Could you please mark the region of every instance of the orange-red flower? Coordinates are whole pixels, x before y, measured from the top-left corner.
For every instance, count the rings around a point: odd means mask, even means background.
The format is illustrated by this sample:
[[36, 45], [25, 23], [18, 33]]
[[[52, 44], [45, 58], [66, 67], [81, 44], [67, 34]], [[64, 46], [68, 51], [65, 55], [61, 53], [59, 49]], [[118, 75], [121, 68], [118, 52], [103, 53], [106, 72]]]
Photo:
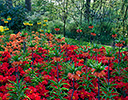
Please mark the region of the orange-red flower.
[[88, 28], [92, 29], [94, 26], [88, 26]]
[[80, 75], [83, 73], [80, 71], [76, 71], [76, 74], [68, 73], [69, 80], [70, 79], [74, 79], [79, 80], [80, 79]]
[[65, 41], [65, 40], [64, 36], [63, 38], [57, 39], [59, 38], [56, 39], [58, 43], [59, 42]]
[[85, 57], [89, 56], [89, 55], [88, 51], [87, 53], [83, 53], [83, 54]]
[[81, 29], [77, 29], [77, 33], [79, 33], [83, 31]]
[[29, 47], [28, 50], [32, 50], [35, 51], [36, 49], [36, 47]]
[[100, 79], [100, 77], [105, 75], [105, 74], [104, 70], [103, 70], [99, 72], [95, 72], [95, 69], [92, 69], [93, 75], [99, 77]]
[[4, 19], [1, 19], [1, 21], [4, 21]]
[[58, 57], [53, 57], [53, 61], [58, 62], [62, 60], [62, 58]]
[[75, 74], [74, 77], [74, 79], [79, 80], [80, 78], [81, 77]]
[[59, 28], [55, 28], [55, 31], [59, 31], [61, 29]]
[[123, 44], [125, 44], [125, 41], [122, 41]]
[[11, 34], [9, 40], [15, 40], [17, 38], [16, 34]]
[[114, 57], [105, 57], [105, 60], [114, 60]]
[[71, 73], [68, 73], [68, 77], [71, 79], [75, 78], [73, 77], [75, 76]]
[[116, 43], [115, 46], [120, 47], [124, 46], [123, 45], [123, 43]]
[[76, 71], [76, 75], [79, 76], [83, 73], [80, 71]]
[[96, 36], [96, 33], [91, 33], [92, 36]]
[[112, 37], [115, 38], [117, 37], [117, 34], [113, 34]]
[[11, 65], [14, 67], [18, 66], [22, 64], [22, 61], [14, 61]]
[[94, 48], [93, 51], [98, 52], [101, 50]]

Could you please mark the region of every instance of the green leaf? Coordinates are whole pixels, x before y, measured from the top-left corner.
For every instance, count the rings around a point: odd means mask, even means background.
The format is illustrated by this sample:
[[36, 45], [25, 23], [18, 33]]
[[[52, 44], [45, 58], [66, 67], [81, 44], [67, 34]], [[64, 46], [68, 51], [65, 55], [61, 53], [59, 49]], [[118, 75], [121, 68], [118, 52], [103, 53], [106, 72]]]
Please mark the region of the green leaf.
[[50, 80], [53, 84], [57, 86], [57, 83], [55, 81], [51, 80]]
[[60, 87], [63, 85], [70, 85], [67, 83], [62, 83], [61, 82]]
[[70, 90], [68, 89], [63, 87], [63, 88], [60, 89], [62, 90]]
[[50, 86], [50, 88], [52, 88], [56, 90], [57, 90], [59, 89], [53, 86]]

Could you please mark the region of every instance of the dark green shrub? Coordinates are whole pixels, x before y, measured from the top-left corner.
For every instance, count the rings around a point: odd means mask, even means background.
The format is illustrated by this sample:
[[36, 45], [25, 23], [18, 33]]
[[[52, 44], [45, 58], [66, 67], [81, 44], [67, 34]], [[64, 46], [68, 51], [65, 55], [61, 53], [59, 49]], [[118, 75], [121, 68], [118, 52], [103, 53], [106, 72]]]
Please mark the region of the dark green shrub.
[[[112, 31], [113, 25], [110, 22], [102, 22], [102, 23], [98, 23], [95, 25], [96, 34], [97, 34], [96, 39], [99, 40], [96, 42], [101, 43], [101, 44], [111, 44], [112, 41], [111, 31]], [[99, 41], [99, 42], [98, 41]]]
[[[6, 4], [3, 3], [5, 2], [0, 1], [0, 17], [8, 18], [6, 17], [10, 16], [12, 20], [6, 25], [12, 30], [14, 30], [15, 33], [21, 30], [24, 26], [23, 25], [24, 20], [25, 22], [26, 16], [26, 12], [25, 14], [26, 10], [23, 6], [10, 7], [10, 9], [7, 8]], [[0, 21], [0, 24], [5, 25], [4, 23]]]

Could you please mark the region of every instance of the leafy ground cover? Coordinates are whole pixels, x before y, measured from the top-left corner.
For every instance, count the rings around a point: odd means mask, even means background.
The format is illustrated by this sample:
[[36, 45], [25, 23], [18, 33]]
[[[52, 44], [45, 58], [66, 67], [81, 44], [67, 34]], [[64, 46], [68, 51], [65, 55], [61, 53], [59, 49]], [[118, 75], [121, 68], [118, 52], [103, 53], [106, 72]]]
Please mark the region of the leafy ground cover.
[[[127, 49], [122, 49], [124, 41], [118, 40], [115, 45], [114, 49], [107, 48], [101, 44], [101, 46], [93, 43], [84, 45], [72, 45], [69, 39], [65, 39], [65, 38], [55, 34], [53, 34], [48, 30], [45, 31], [39, 28], [39, 31], [32, 31], [32, 23], [25, 22], [24, 25], [27, 25], [26, 29], [16, 34], [7, 34], [7, 27], [0, 26], [0, 33], [1, 31], [0, 40], [0, 100], [128, 100], [128, 53]], [[60, 30], [57, 26], [55, 29], [56, 33]], [[82, 30], [78, 29], [77, 31], [79, 34]], [[95, 33], [91, 33], [92, 37], [96, 35]], [[114, 33], [112, 37], [117, 37]], [[48, 22], [45, 19], [44, 22]], [[39, 21], [37, 24], [40, 25]], [[45, 27], [45, 24], [42, 25]]]

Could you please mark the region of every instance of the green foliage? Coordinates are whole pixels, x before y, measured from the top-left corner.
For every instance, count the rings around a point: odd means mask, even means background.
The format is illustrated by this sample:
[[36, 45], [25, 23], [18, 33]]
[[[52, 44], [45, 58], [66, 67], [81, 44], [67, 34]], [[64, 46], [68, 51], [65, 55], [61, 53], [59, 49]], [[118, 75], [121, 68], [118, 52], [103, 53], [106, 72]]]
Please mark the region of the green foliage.
[[21, 81], [23, 80], [20, 80], [19, 84], [17, 80], [17, 82], [11, 81], [9, 82], [12, 83], [12, 87], [10, 87], [6, 88], [10, 91], [8, 93], [10, 94], [9, 98], [15, 100], [20, 100], [24, 98], [28, 98], [29, 100], [31, 99], [27, 97], [25, 93], [24, 94], [25, 90], [29, 89], [24, 87], [27, 86]]
[[87, 65], [92, 68], [96, 69], [95, 72], [99, 72], [105, 69], [105, 68], [104, 64], [102, 67], [102, 62], [98, 63], [98, 61], [93, 60], [89, 59], [87, 62]]
[[[81, 77], [82, 76], [84, 75], [86, 77], [82, 77], [80, 80], [82, 81], [78, 82], [79, 85], [80, 83], [79, 89], [80, 88], [83, 88], [87, 91], [91, 92], [92, 90], [90, 89], [94, 88], [94, 86], [91, 81], [92, 79], [89, 77], [95, 77], [92, 75], [90, 75], [91, 71], [87, 72], [89, 73], [82, 73]], [[80, 85], [83, 84], [87, 84], [83, 86], [84, 85]], [[90, 86], [91, 85], [93, 86]]]
[[4, 6], [5, 2], [2, 0], [0, 0], [0, 13], [2, 13], [2, 12], [7, 10], [7, 6]]
[[[111, 32], [113, 25], [109, 22], [100, 22], [102, 23], [97, 23], [95, 26], [95, 30], [97, 35], [96, 38], [98, 43], [104, 44], [110, 44], [112, 40], [111, 33]], [[99, 41], [100, 42], [98, 42], [98, 41]]]
[[61, 100], [67, 100], [63, 98], [63, 97], [68, 95], [67, 91], [69, 91], [69, 89], [62, 86], [64, 85], [68, 85], [68, 83], [64, 83], [63, 80], [65, 78], [62, 78], [58, 83], [56, 79], [54, 80], [56, 81], [50, 80], [52, 84], [53, 85], [51, 85], [48, 87], [52, 89], [50, 92], [51, 95], [53, 95], [50, 99], [50, 100], [54, 99], [53, 100], [56, 98], [59, 98]]
[[[6, 17], [10, 16], [12, 20], [9, 22], [10, 23], [6, 25], [10, 28], [9, 29], [15, 30], [13, 31], [16, 32], [20, 31], [23, 27], [23, 22], [24, 22], [26, 18], [26, 13], [25, 15], [26, 9], [22, 6], [11, 7], [9, 10], [6, 5], [0, 1], [0, 10], [1, 8], [0, 13], [0, 17], [8, 18]], [[0, 24], [5, 25], [1, 20], [0, 23]]]
[[62, 65], [63, 66], [65, 67], [61, 70], [65, 72], [64, 76], [65, 74], [64, 78], [65, 77], [69, 74], [67, 73], [74, 73], [72, 74], [77, 73], [75, 72], [82, 69], [82, 66], [76, 67], [74, 63], [69, 62], [71, 61], [67, 62], [63, 62]]
[[108, 85], [108, 83], [106, 79], [104, 77], [104, 81], [101, 82], [102, 86], [100, 87], [102, 91], [101, 99], [102, 98], [101, 100], [105, 99], [107, 99], [105, 100], [110, 99], [114, 97], [119, 95], [118, 94], [115, 88], [113, 87], [117, 85], [118, 84], [114, 84], [114, 81], [112, 82]]

